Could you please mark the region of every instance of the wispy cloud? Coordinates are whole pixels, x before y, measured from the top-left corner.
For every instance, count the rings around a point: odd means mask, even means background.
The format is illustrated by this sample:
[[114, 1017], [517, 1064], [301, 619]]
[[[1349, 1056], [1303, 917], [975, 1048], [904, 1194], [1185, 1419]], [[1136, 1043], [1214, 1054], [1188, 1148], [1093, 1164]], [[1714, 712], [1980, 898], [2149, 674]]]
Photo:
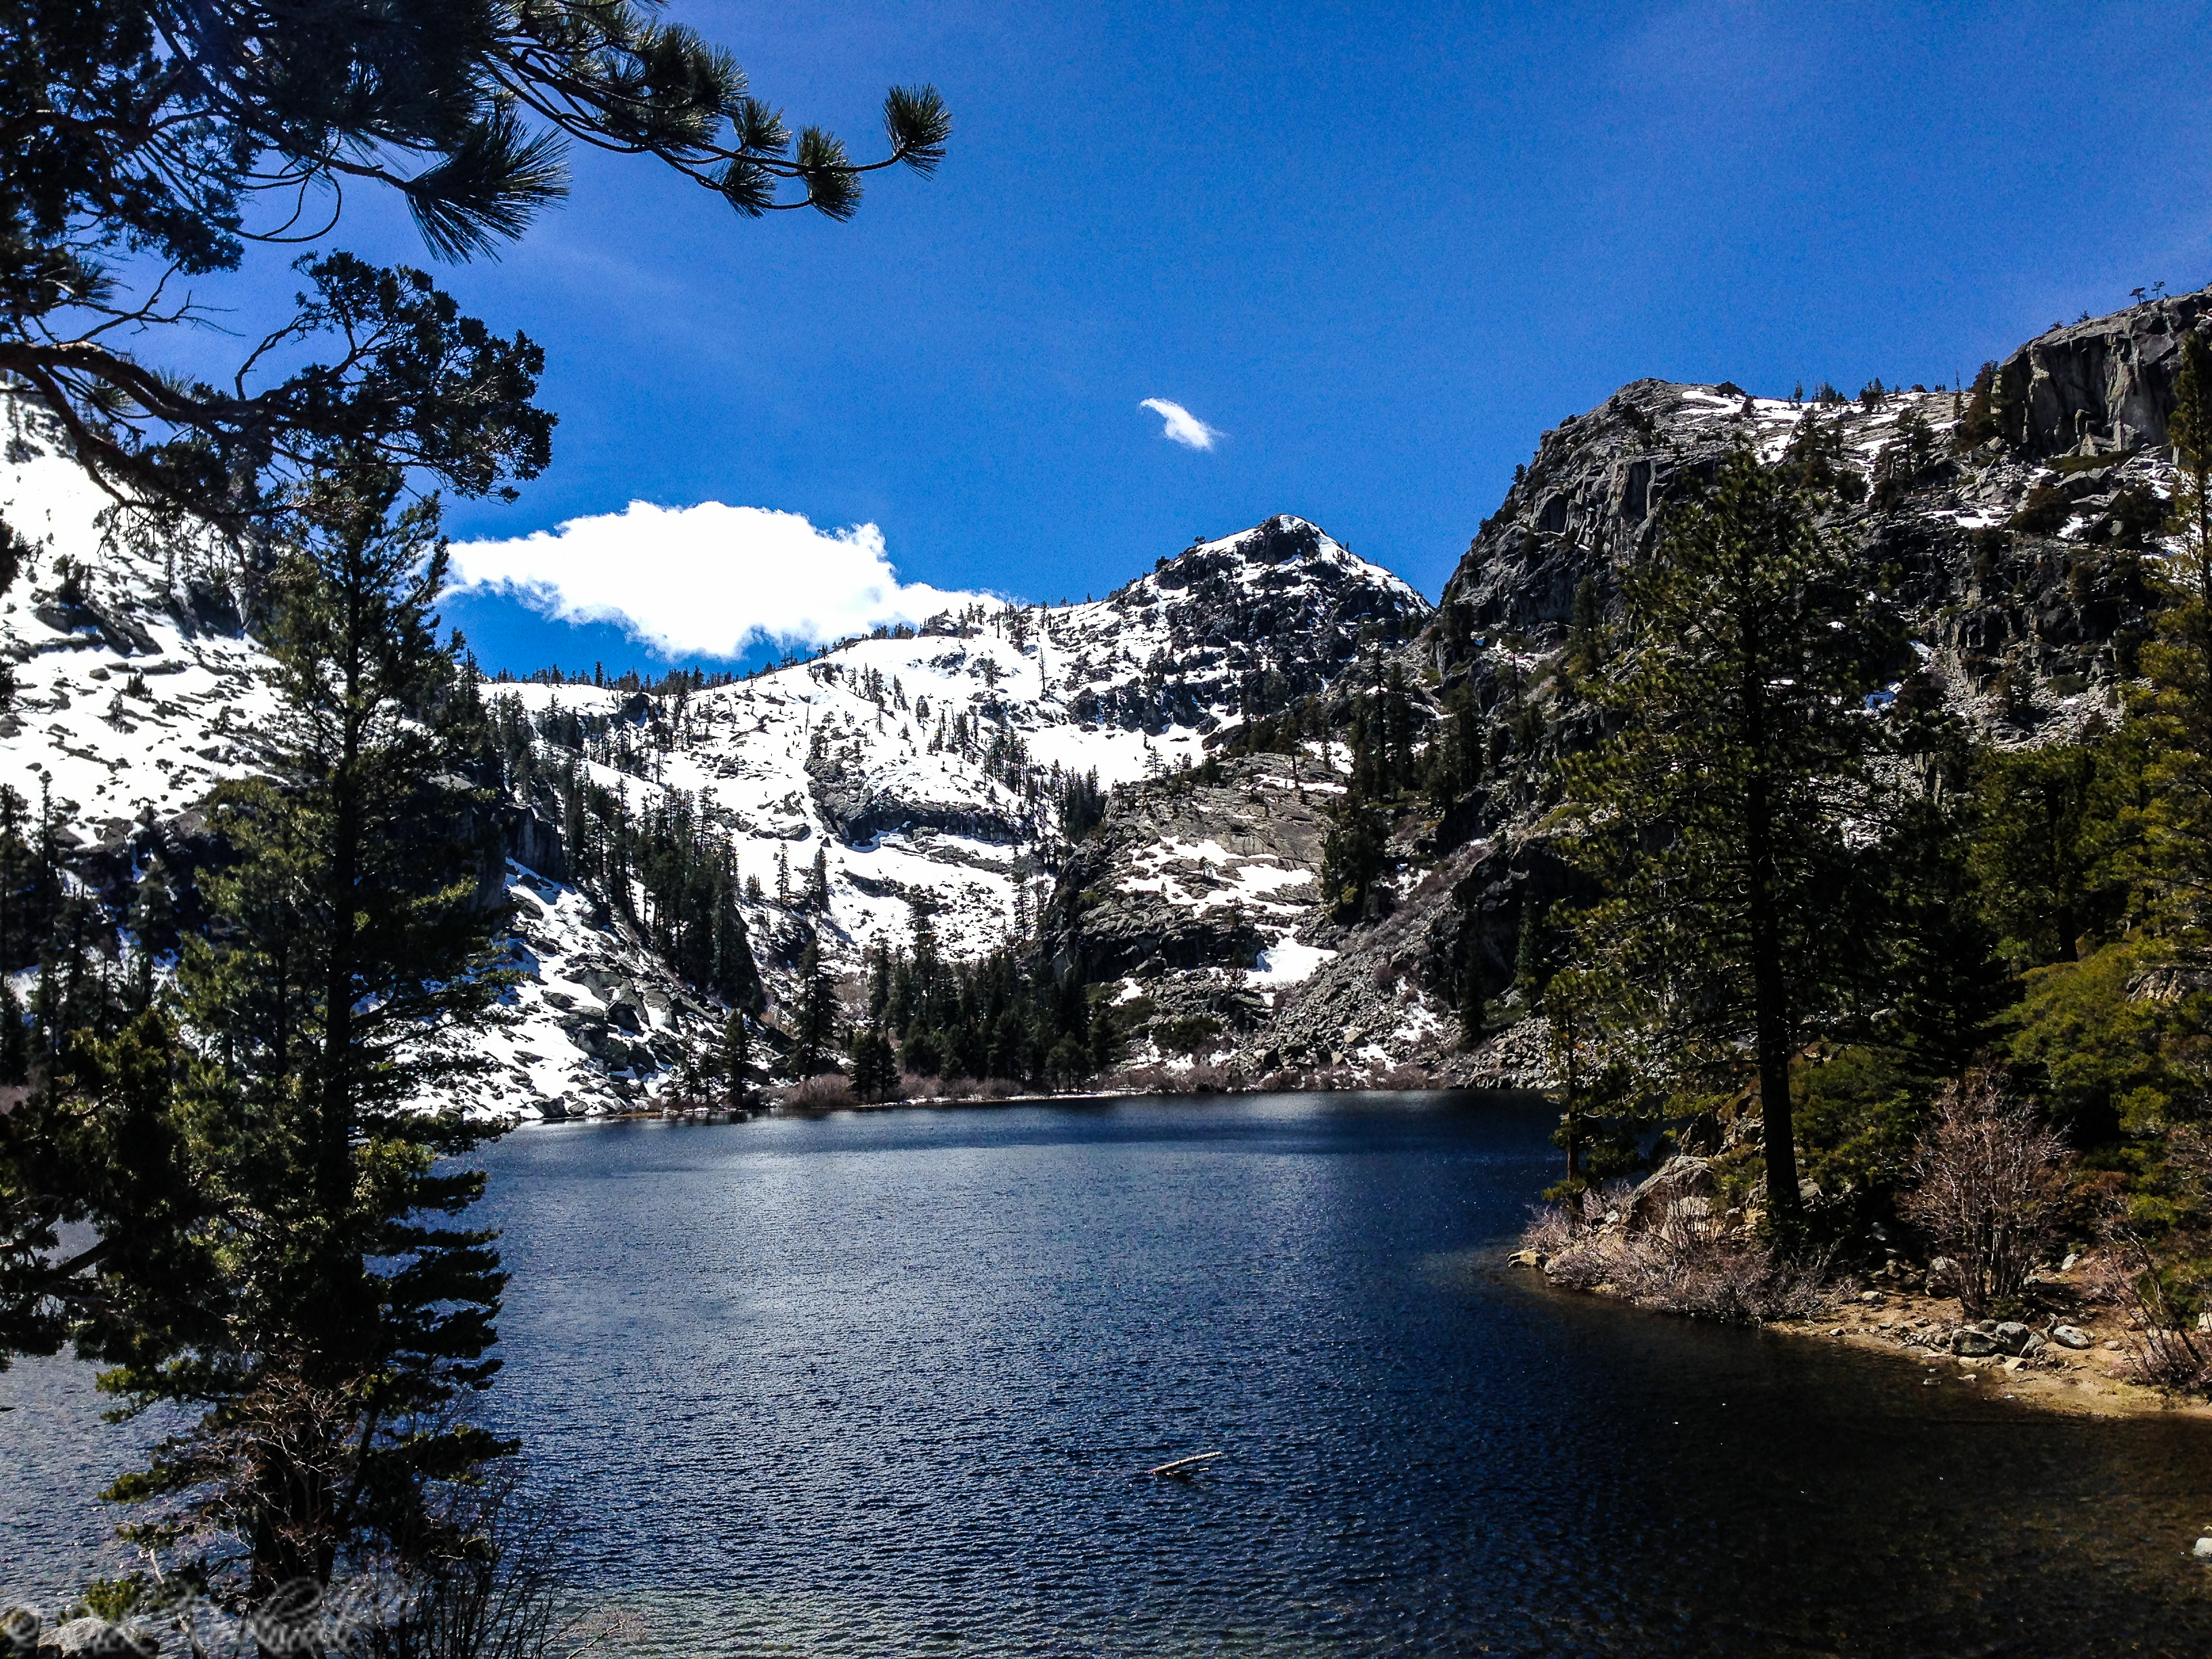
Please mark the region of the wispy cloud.
[[1179, 404], [1162, 398], [1146, 398], [1139, 405], [1164, 417], [1164, 436], [1176, 443], [1201, 451], [1212, 449], [1221, 433], [1204, 422]]
[[612, 622], [672, 657], [736, 657], [756, 641], [822, 644], [887, 624], [914, 622], [982, 596], [899, 580], [875, 524], [825, 532], [801, 514], [714, 502], [671, 508], [635, 501], [622, 513], [575, 519], [526, 538], [457, 544], [450, 550], [456, 588], [505, 592], [550, 617], [573, 623]]

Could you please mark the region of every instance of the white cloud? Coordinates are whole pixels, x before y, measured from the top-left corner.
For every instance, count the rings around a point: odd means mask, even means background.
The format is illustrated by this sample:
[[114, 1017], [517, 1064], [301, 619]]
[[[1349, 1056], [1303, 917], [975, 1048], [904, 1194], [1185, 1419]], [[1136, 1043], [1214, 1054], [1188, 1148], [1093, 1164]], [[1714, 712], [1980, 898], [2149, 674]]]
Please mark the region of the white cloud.
[[1179, 404], [1162, 398], [1146, 398], [1139, 406], [1164, 416], [1164, 436], [1177, 443], [1198, 450], [1210, 450], [1222, 434], [1205, 423]]
[[915, 622], [983, 596], [899, 581], [875, 524], [823, 532], [798, 514], [710, 502], [672, 509], [635, 501], [622, 513], [575, 519], [522, 538], [456, 544], [450, 549], [455, 589], [506, 592], [550, 617], [574, 623], [613, 622], [671, 657], [734, 657], [759, 640], [820, 645], [887, 624]]

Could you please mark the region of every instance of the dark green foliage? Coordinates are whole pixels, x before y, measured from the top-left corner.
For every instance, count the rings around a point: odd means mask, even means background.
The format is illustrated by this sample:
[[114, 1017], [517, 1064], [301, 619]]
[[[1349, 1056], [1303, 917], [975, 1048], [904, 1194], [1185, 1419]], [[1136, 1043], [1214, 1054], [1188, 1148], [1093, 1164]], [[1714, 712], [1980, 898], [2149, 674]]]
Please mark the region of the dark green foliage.
[[1480, 788], [1485, 767], [1484, 744], [1486, 727], [1469, 684], [1462, 679], [1445, 694], [1443, 716], [1428, 748], [1426, 790], [1434, 810], [1444, 813]]
[[1101, 788], [1095, 768], [1083, 775], [1070, 773], [1058, 776], [1053, 797], [1059, 811], [1061, 834], [1070, 842], [1083, 840], [1102, 822], [1106, 810], [1107, 792]]
[[1619, 732], [1595, 755], [1569, 763], [1567, 782], [1583, 830], [1563, 848], [1612, 896], [1579, 920], [1577, 959], [1619, 1008], [1611, 1018], [1640, 1031], [1638, 1052], [1662, 1071], [1662, 1085], [1711, 1097], [1755, 1082], [1763, 1107], [1769, 1206], [1786, 1228], [1796, 1209], [1797, 1180], [1788, 1078], [1790, 1059], [1809, 1042], [1854, 1023], [1880, 950], [1878, 914], [1868, 914], [1867, 850], [1845, 829], [1881, 820], [1867, 759], [1878, 728], [1861, 716], [1863, 695], [1896, 644], [1849, 542], [1818, 531], [1796, 465], [1769, 468], [1741, 449], [1727, 459], [1710, 495], [1674, 520], [1656, 556], [1632, 573], [1623, 593], [1627, 625], [1617, 668], [1589, 690], [1619, 720]]
[[1376, 880], [1387, 870], [1389, 820], [1382, 807], [1352, 790], [1336, 806], [1333, 823], [1324, 839], [1322, 880], [1323, 895], [1339, 918], [1363, 916], [1373, 908]]
[[556, 716], [531, 721], [512, 694], [500, 694], [489, 702], [487, 748], [511, 793], [527, 798], [542, 786], [557, 800], [563, 850], [571, 881], [639, 929], [659, 956], [689, 984], [752, 1013], [764, 1006], [764, 994], [740, 903], [746, 898], [727, 828], [685, 791], [661, 790], [635, 811], [625, 792], [593, 782], [575, 758], [561, 751], [589, 742], [592, 734]]
[[2009, 521], [2009, 527], [2022, 532], [2041, 536], [2054, 536], [2063, 530], [2073, 514], [2073, 503], [2063, 487], [2046, 481], [2034, 484], [2021, 507]]
[[1463, 1051], [1478, 1046], [1485, 1036], [1488, 1012], [1480, 970], [1480, 937], [1470, 917], [1462, 922], [1465, 936], [1459, 970], [1458, 1006], [1461, 1030], [1460, 1046]]
[[1604, 623], [1595, 580], [1586, 574], [1578, 585], [1573, 600], [1566, 649], [1566, 665], [1573, 674], [1582, 677], [1601, 672], [1605, 663]]
[[1823, 423], [1816, 414], [1808, 413], [1802, 417], [1792, 434], [1779, 466], [1793, 487], [1812, 497], [1827, 496], [1849, 506], [1865, 499], [1869, 488], [1866, 477], [1849, 460], [1840, 425]]
[[1540, 902], [1523, 897], [1516, 939], [1515, 984], [1527, 1001], [1533, 1003], [1542, 996], [1550, 978], [1553, 944], [1547, 907]]
[[[1393, 821], [1404, 794], [1421, 783], [1425, 771], [1433, 789], [1438, 762], [1419, 752], [1419, 718], [1400, 664], [1384, 665], [1378, 655], [1369, 659], [1365, 684], [1350, 698], [1350, 770], [1345, 794], [1332, 809], [1333, 824], [1324, 841], [1322, 882], [1324, 896], [1340, 919], [1378, 914], [1383, 896], [1376, 884], [1389, 865], [1388, 848]], [[1465, 743], [1464, 727], [1455, 733], [1455, 742]]]
[[[927, 173], [942, 155], [948, 122], [933, 90], [893, 90], [884, 104], [888, 156], [856, 165], [834, 137], [810, 126], [793, 137], [724, 52], [624, 0], [562, 0], [519, 8], [351, 0], [307, 8], [240, 0], [11, 0], [0, 9], [0, 370], [22, 380], [63, 418], [82, 463], [113, 491], [234, 526], [283, 506], [272, 483], [298, 482], [338, 455], [428, 469], [461, 493], [478, 494], [542, 469], [551, 418], [530, 405], [539, 360], [527, 340], [498, 341], [413, 270], [378, 270], [341, 253], [302, 260], [308, 290], [291, 318], [265, 322], [237, 380], [219, 388], [161, 372], [140, 343], [204, 314], [159, 286], [131, 289], [132, 260], [184, 278], [235, 269], [253, 240], [318, 240], [336, 227], [343, 186], [397, 191], [433, 253], [453, 260], [495, 251], [565, 192], [564, 143], [654, 156], [745, 215], [799, 205], [849, 217], [866, 171], [900, 163]], [[301, 343], [327, 359], [295, 368]]]
[[810, 933], [798, 969], [799, 1005], [796, 1014], [792, 1075], [798, 1079], [808, 1078], [824, 1069], [835, 1039], [837, 1015], [836, 988], [823, 963], [817, 939]]
[[27, 821], [27, 802], [13, 787], [0, 784], [0, 971], [13, 971], [37, 962], [59, 910], [64, 892], [57, 823], [48, 797], [43, 797], [39, 820], [35, 827]]
[[[477, 902], [484, 795], [458, 780], [483, 744], [479, 708], [450, 651], [434, 639], [432, 607], [446, 572], [432, 504], [395, 512], [398, 477], [370, 465], [311, 479], [291, 515], [268, 641], [283, 704], [269, 776], [219, 790], [214, 815], [230, 853], [199, 884], [216, 925], [185, 943], [175, 1000], [127, 1017], [121, 979], [102, 968], [112, 927], [76, 929], [41, 978], [43, 1042], [30, 1099], [9, 1117], [0, 1169], [17, 1248], [41, 1225], [38, 1192], [70, 1194], [42, 1218], [91, 1223], [104, 1243], [71, 1273], [9, 1285], [9, 1341], [48, 1347], [65, 1330], [130, 1410], [165, 1404], [183, 1413], [147, 1470], [117, 1483], [118, 1498], [154, 1506], [131, 1535], [157, 1545], [228, 1534], [241, 1550], [207, 1558], [228, 1595], [256, 1601], [293, 1579], [324, 1583], [367, 1553], [405, 1562], [444, 1547], [434, 1492], [507, 1449], [459, 1409], [495, 1372], [492, 1322], [504, 1281], [489, 1235], [459, 1224], [483, 1176], [453, 1162], [490, 1132], [439, 1106], [441, 1090], [477, 1063], [433, 1036], [486, 1018], [504, 982], [489, 967], [494, 909]], [[163, 932], [159, 892], [143, 883], [137, 920], [149, 941]]]
[[2121, 865], [2133, 743], [2124, 737], [2087, 744], [2063, 744], [2039, 750], [1984, 752], [1974, 765], [1974, 817], [1967, 866], [1978, 884], [1978, 910], [2001, 933], [2003, 952], [2021, 969], [2079, 959], [2083, 938], [2115, 927], [2123, 915], [2127, 896]]
[[717, 1069], [724, 1080], [726, 1103], [733, 1109], [746, 1107], [750, 1098], [750, 1068], [751, 1059], [751, 1042], [747, 1017], [742, 1011], [733, 1010], [726, 1017]]
[[1962, 416], [1954, 430], [1953, 447], [1960, 452], [1976, 447], [1999, 434], [1993, 399], [1996, 366], [1992, 362], [1984, 362], [1975, 376]]
[[[1104, 1019], [1093, 1018], [1088, 985], [1079, 971], [1056, 969], [1048, 959], [1010, 946], [965, 963], [942, 960], [927, 915], [917, 908], [908, 951], [879, 951], [870, 969], [872, 1018], [899, 1036], [898, 1060], [904, 1071], [921, 1076], [981, 1081], [993, 1079], [1058, 1087], [1076, 1081], [1111, 1063], [1115, 1045]], [[881, 1012], [872, 1012], [877, 981], [884, 986]]]
[[900, 1085], [899, 1063], [891, 1044], [881, 1030], [872, 1025], [858, 1030], [850, 1047], [852, 1086], [856, 1095], [864, 1101], [880, 1101], [890, 1097]]
[[1934, 434], [1917, 408], [1908, 408], [1896, 423], [1895, 438], [1878, 456], [1873, 504], [1878, 510], [1893, 507], [1920, 479], [1937, 457], [1937, 447]]

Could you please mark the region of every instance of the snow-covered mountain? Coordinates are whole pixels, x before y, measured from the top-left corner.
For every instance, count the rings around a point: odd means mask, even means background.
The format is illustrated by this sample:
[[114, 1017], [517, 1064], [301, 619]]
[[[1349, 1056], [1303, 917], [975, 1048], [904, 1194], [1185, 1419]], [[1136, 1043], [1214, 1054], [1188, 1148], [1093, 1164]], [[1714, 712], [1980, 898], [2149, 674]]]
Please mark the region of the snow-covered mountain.
[[[2112, 705], [2147, 613], [2140, 559], [2155, 555], [2171, 471], [2163, 448], [2179, 334], [2212, 321], [2212, 293], [2163, 300], [2039, 337], [1994, 368], [1983, 396], [1893, 388], [1789, 400], [1643, 380], [1547, 434], [1431, 609], [1405, 583], [1294, 517], [1189, 547], [1101, 600], [1071, 606], [974, 606], [726, 684], [486, 684], [487, 702], [525, 755], [502, 826], [507, 858], [483, 872], [486, 902], [507, 902], [510, 960], [522, 975], [476, 1103], [486, 1111], [591, 1111], [648, 1099], [721, 1023], [714, 998], [684, 982], [637, 923], [570, 880], [557, 778], [595, 786], [639, 812], [669, 805], [732, 848], [771, 1028], [785, 1017], [807, 939], [849, 981], [873, 943], [904, 940], [920, 908], [954, 957], [1019, 938], [1100, 988], [1133, 1065], [1231, 1069], [1250, 1081], [1527, 1079], [1541, 1073], [1541, 1022], [1521, 1018], [1510, 988], [1520, 933], [1561, 883], [1542, 838], [1554, 758], [1587, 738], [1591, 716], [1552, 667], [1580, 592], [1609, 606], [1622, 568], [1655, 545], [1665, 507], [1689, 497], [1738, 442], [1826, 471], [1850, 505], [1837, 526], [1874, 549], [1916, 635], [1897, 672], [2006, 743], [2046, 741]], [[79, 879], [115, 895], [153, 843], [188, 871], [214, 783], [253, 770], [275, 704], [230, 573], [211, 544], [186, 536], [155, 551], [106, 547], [95, 520], [102, 503], [36, 415], [5, 400], [0, 514], [39, 547], [0, 611], [0, 641], [18, 688], [0, 729], [0, 781], [62, 815]], [[1385, 854], [1381, 902], [1356, 926], [1327, 915], [1317, 879], [1353, 706], [1389, 665], [1408, 694], [1418, 744], [1448, 704], [1481, 725], [1476, 768], [1448, 807], [1407, 799]], [[1472, 1044], [1458, 1027], [1470, 973], [1502, 1017]]]
[[[1194, 545], [1101, 600], [1063, 607], [975, 606], [723, 685], [659, 690], [541, 683], [486, 683], [492, 711], [529, 727], [542, 754], [643, 811], [678, 794], [732, 846], [750, 894], [743, 908], [776, 1018], [803, 939], [815, 937], [832, 969], [854, 974], [872, 941], [903, 942], [920, 904], [950, 955], [972, 956], [1036, 928], [1068, 855], [1063, 802], [1188, 775], [1242, 720], [1328, 686], [1366, 641], [1396, 645], [1418, 633], [1430, 609], [1413, 589], [1302, 520], [1282, 516], [1237, 535]], [[0, 605], [0, 648], [15, 665], [16, 696], [0, 730], [0, 779], [61, 817], [82, 879], [115, 893], [151, 847], [189, 870], [207, 793], [219, 780], [252, 773], [277, 704], [213, 540], [185, 537], [160, 553], [109, 544], [99, 522], [105, 503], [33, 410], [9, 402], [9, 460], [0, 471], [0, 514], [36, 548], [28, 569]], [[636, 1101], [720, 1028], [720, 1012], [656, 959], [646, 941], [566, 880], [557, 804], [525, 791], [512, 806], [505, 870], [487, 872], [488, 899], [503, 879], [514, 915], [510, 962], [524, 974], [505, 1025], [485, 1039], [500, 1068], [478, 1093], [485, 1110], [596, 1109]], [[1241, 966], [1283, 984], [1322, 957], [1294, 939], [1311, 905], [1317, 838], [1305, 834], [1285, 855], [1163, 838], [1136, 878], [1170, 908], [1214, 911], [1221, 878], [1249, 889], [1276, 921]], [[1293, 789], [1328, 790], [1318, 751]]]

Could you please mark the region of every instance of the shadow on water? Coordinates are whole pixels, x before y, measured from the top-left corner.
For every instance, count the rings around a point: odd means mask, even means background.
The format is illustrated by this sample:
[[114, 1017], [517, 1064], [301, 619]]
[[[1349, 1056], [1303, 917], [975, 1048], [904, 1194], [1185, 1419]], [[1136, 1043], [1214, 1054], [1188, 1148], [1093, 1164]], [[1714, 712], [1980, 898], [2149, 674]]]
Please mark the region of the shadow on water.
[[[1970, 1395], [1902, 1360], [1638, 1315], [1551, 1293], [1494, 1265], [1552, 1164], [1547, 1109], [1525, 1096], [1281, 1097], [905, 1112], [732, 1126], [571, 1125], [524, 1132], [493, 1150], [493, 1206], [515, 1270], [495, 1409], [574, 1519], [567, 1540], [592, 1599], [627, 1611], [636, 1651], [676, 1654], [2202, 1654], [2212, 1650], [2212, 1599], [2187, 1547], [2212, 1512], [2212, 1445], [2200, 1423], [2059, 1419]], [[1140, 1470], [1205, 1449], [1226, 1455], [1188, 1481], [1145, 1478]]]

